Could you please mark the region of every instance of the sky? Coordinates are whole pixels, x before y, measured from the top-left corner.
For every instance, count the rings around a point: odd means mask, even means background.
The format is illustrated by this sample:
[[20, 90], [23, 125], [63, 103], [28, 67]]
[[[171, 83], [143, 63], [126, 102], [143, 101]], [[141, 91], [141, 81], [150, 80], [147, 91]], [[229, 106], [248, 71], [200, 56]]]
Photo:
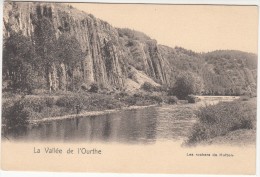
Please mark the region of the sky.
[[255, 6], [240, 6], [194, 5], [181, 5], [129, 4], [109, 4], [77, 3], [70, 4], [78, 9], [92, 14], [96, 17], [109, 22], [112, 26], [122, 28], [128, 28], [143, 32], [152, 38], [157, 40], [159, 44], [166, 45], [172, 47], [178, 46], [198, 52], [206, 52], [221, 49], [243, 50], [242, 51], [257, 53], [258, 18], [258, 8]]

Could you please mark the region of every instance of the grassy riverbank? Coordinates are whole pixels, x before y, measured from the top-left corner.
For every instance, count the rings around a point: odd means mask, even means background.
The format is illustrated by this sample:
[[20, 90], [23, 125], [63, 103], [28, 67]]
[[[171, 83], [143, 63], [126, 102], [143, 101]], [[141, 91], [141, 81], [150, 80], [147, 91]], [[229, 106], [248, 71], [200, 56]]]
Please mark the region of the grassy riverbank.
[[117, 93], [110, 94], [92, 93], [67, 93], [58, 95], [52, 94], [54, 95], [28, 95], [24, 96], [18, 95], [5, 95], [2, 103], [3, 109], [3, 113], [4, 123], [7, 119], [11, 119], [13, 115], [12, 111], [18, 109], [14, 107], [20, 107], [21, 114], [26, 114], [29, 120], [38, 120], [44, 118], [62, 116], [68, 115], [79, 114], [84, 112], [88, 112], [121, 109], [126, 107], [135, 106], [144, 106], [160, 104], [164, 102], [173, 104], [177, 102], [175, 99], [162, 93], [155, 93], [144, 92], [132, 93], [121, 92]]
[[230, 102], [221, 102], [215, 105], [211, 105], [202, 107], [198, 110], [196, 114], [198, 119], [192, 128], [191, 132], [186, 143], [187, 145], [206, 144], [242, 144], [255, 143], [256, 131], [256, 98], [252, 98], [248, 100], [244, 99], [238, 100]]
[[[18, 95], [10, 95], [4, 94], [2, 104], [3, 108], [2, 110], [3, 124], [16, 129], [24, 126], [30, 122], [34, 122], [70, 118], [82, 115], [82, 116], [109, 113], [124, 109], [131, 109], [142, 108], [147, 106], [165, 104], [174, 104], [178, 102], [181, 104], [187, 103], [188, 102], [183, 100], [179, 101], [175, 96], [169, 96], [163, 92], [150, 92], [140, 91], [136, 93], [131, 93], [121, 92], [109, 94], [99, 93], [72, 93], [70, 92], [61, 94], [29, 95], [24, 96]], [[244, 98], [238, 99], [234, 97], [212, 97], [209, 96], [205, 97], [199, 97], [201, 101], [195, 104], [190, 104], [190, 112], [193, 116], [195, 111], [197, 121], [191, 129], [186, 144], [188, 145], [205, 144], [237, 144], [242, 143], [255, 142], [256, 122], [256, 98]], [[190, 117], [178, 106], [177, 114], [185, 118]], [[222, 100], [224, 102], [216, 103]]]

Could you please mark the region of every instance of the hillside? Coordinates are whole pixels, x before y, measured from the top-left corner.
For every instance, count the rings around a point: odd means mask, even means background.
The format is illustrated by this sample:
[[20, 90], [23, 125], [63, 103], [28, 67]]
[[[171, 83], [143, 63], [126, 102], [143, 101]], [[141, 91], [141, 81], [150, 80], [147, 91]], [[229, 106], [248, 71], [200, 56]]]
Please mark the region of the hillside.
[[206, 84], [205, 83], [208, 94], [212, 94], [216, 93], [220, 95], [224, 93], [228, 94], [232, 94], [240, 95], [244, 93], [249, 93], [256, 94], [257, 69], [257, 55], [250, 53], [243, 52], [239, 51], [229, 50], [219, 50], [211, 52], [202, 55], [205, 60], [205, 64], [206, 68], [202, 76]]
[[204, 95], [240, 95], [246, 93], [256, 94], [257, 68], [257, 56], [256, 54], [239, 51], [231, 50], [217, 50], [212, 52], [204, 53], [196, 53], [190, 50], [185, 49], [180, 47], [171, 48], [166, 46], [159, 45], [159, 49], [162, 56], [168, 60], [171, 65], [171, 81], [175, 80], [176, 76], [181, 72], [185, 72], [190, 71], [199, 75], [203, 79], [204, 83]]
[[203, 79], [204, 85], [204, 94], [217, 95], [237, 95], [256, 92], [257, 55], [238, 51], [221, 50], [207, 53], [198, 53], [179, 47], [172, 48], [158, 44], [156, 40], [151, 38], [144, 33], [128, 29], [115, 28], [106, 22], [96, 18], [92, 15], [78, 10], [68, 5], [59, 3], [19, 2], [4, 2], [4, 27], [3, 32], [4, 36], [3, 61], [3, 88], [5, 91], [22, 92], [27, 92], [31, 93], [34, 90], [48, 90], [52, 92], [65, 90], [76, 91], [82, 88], [87, 88], [95, 83], [100, 89], [111, 90], [123, 90], [132, 91], [140, 88], [143, 83], [147, 82], [155, 86], [163, 85], [172, 88], [179, 73], [189, 71], [197, 74]]

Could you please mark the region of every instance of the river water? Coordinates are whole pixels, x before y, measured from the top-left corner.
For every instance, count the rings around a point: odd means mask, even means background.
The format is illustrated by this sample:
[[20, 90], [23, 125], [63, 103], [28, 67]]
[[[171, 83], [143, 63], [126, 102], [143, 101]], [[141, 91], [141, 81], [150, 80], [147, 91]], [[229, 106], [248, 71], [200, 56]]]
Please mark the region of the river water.
[[[141, 109], [129, 110], [120, 110], [122, 111], [102, 115], [81, 117], [68, 119], [48, 121], [29, 126], [25, 131], [15, 136], [15, 140], [28, 141], [64, 142], [99, 142], [104, 143], [108, 142], [127, 143], [135, 144], [140, 143], [145, 144], [150, 143], [154, 143], [157, 141], [175, 141], [184, 140], [187, 136], [191, 127], [195, 121], [195, 117], [193, 113], [193, 105], [189, 104], [185, 104], [183, 105], [166, 105], [159, 107], [150, 107]], [[9, 137], [14, 138], [11, 134]]]

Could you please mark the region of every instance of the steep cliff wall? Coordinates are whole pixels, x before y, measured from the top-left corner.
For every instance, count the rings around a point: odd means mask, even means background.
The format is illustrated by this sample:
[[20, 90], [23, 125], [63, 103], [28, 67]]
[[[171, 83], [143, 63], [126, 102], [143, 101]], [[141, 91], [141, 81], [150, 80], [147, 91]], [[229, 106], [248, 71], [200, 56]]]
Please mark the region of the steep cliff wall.
[[[190, 71], [197, 74], [203, 79], [205, 87], [205, 94], [213, 94], [217, 95], [230, 94], [243, 94], [249, 92], [256, 92], [257, 55], [239, 51], [219, 50], [203, 54], [194, 52], [180, 47], [173, 48], [157, 44], [157, 41], [140, 32], [128, 29], [115, 28], [106, 22], [96, 18], [92, 15], [78, 10], [64, 3], [24, 2], [4, 2], [4, 23], [3, 30], [4, 44], [11, 38], [12, 34], [22, 34], [17, 38], [26, 37], [22, 40], [26, 46], [33, 45], [32, 49], [37, 54], [27, 57], [27, 49], [23, 49], [24, 53], [16, 54], [13, 49], [24, 44], [11, 45], [20, 41], [13, 40], [7, 51], [4, 45], [3, 66], [3, 79], [6, 89], [10, 84], [13, 89], [21, 83], [16, 81], [27, 80], [27, 84], [32, 85], [31, 81], [37, 81], [37, 89], [64, 90], [77, 91], [81, 86], [88, 87], [95, 82], [101, 88], [112, 90], [130, 90], [139, 89], [144, 82], [148, 82], [155, 86], [164, 85], [173, 87], [177, 76], [182, 72]], [[72, 42], [67, 51], [74, 46], [72, 52], [80, 50], [83, 55], [65, 54], [59, 54], [60, 47], [56, 47], [64, 36]], [[27, 69], [31, 70], [28, 78], [23, 78], [22, 72]], [[19, 65], [20, 58], [23, 58], [25, 65]], [[39, 59], [29, 62], [27, 58], [33, 60], [36, 55]], [[23, 41], [30, 40], [30, 45]], [[6, 56], [8, 52], [14, 54]], [[18, 63], [18, 67], [11, 66]], [[22, 92], [24, 88], [19, 88]], [[16, 57], [15, 61], [12, 60]]]
[[170, 77], [171, 70], [169, 66], [169, 63], [167, 58], [163, 58], [162, 55], [159, 50], [158, 46], [157, 41], [152, 39], [144, 34], [140, 32], [127, 29], [118, 29], [120, 40], [121, 45], [125, 47], [127, 50], [129, 56], [128, 59], [128, 63], [136, 68], [137, 70], [142, 71], [150, 77], [154, 79], [157, 83], [168, 85], [170, 82]]
[[[118, 33], [118, 29], [114, 28], [106, 22], [96, 18], [93, 15], [82, 12], [68, 5], [57, 3], [9, 2], [5, 2], [4, 7], [4, 38], [7, 39], [11, 32], [19, 32], [28, 37], [37, 45], [37, 39], [39, 40], [44, 35], [44, 31], [37, 31], [37, 26], [42, 23], [42, 18], [48, 21], [48, 25], [47, 30], [52, 29], [48, 36], [52, 36], [57, 40], [61, 35], [65, 33], [75, 37], [78, 41], [82, 51], [85, 55], [82, 64], [76, 68], [73, 69], [72, 77], [76, 76], [80, 78], [80, 82], [88, 85], [95, 82], [101, 87], [108, 88], [115, 88], [122, 89], [126, 87], [125, 81], [126, 81], [131, 64], [129, 61], [137, 60], [142, 60], [142, 65], [144, 65], [144, 72], [146, 74], [160, 83], [167, 83], [167, 76], [164, 72], [164, 62], [157, 49], [156, 41], [144, 42], [138, 42], [137, 50], [141, 52], [141, 55], [135, 58], [133, 48], [122, 45], [122, 40]], [[55, 90], [62, 89], [66, 89], [65, 85], [73, 79], [68, 77], [66, 64], [62, 63], [54, 63], [52, 66], [47, 79], [50, 83], [50, 89]]]

